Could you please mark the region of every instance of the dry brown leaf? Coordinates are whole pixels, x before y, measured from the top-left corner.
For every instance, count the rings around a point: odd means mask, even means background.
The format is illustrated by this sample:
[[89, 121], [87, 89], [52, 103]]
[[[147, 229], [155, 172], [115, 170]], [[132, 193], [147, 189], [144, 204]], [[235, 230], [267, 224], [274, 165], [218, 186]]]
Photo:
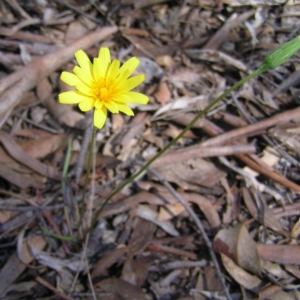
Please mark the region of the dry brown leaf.
[[283, 0], [222, 0], [222, 2], [227, 4], [231, 6], [253, 6], [262, 5], [275, 6], [284, 4], [287, 1]]
[[173, 236], [178, 236], [180, 235], [178, 231], [175, 228], [172, 222], [168, 221], [158, 221], [157, 218], [158, 213], [152, 209], [151, 210], [150, 206], [144, 205], [139, 205], [136, 212], [136, 216], [149, 221], [153, 223], [161, 228], [169, 234]]
[[157, 101], [163, 105], [164, 105], [170, 101], [171, 99], [171, 93], [167, 84], [164, 78], [162, 78], [159, 83], [158, 86], [156, 93], [153, 95], [156, 97]]
[[12, 135], [18, 137], [22, 137], [30, 139], [40, 139], [47, 138], [52, 136], [52, 133], [49, 132], [41, 129], [27, 128], [21, 129], [21, 128], [14, 131], [13, 130]]
[[25, 141], [23, 141], [19, 142], [19, 144], [24, 151], [34, 158], [43, 158], [56, 151], [65, 143], [66, 139], [66, 135], [64, 134], [60, 134], [58, 135], [52, 135], [44, 138]]
[[221, 222], [217, 209], [217, 207], [213, 205], [212, 201], [199, 194], [193, 193], [181, 193], [181, 195], [186, 201], [191, 202], [196, 204], [203, 213], [205, 216], [210, 226], [210, 227], [215, 229], [220, 227], [221, 226]]
[[107, 293], [112, 295], [111, 296], [116, 296], [119, 298], [107, 298], [109, 297], [107, 294], [104, 299], [110, 299], [131, 300], [135, 299], [142, 300], [147, 300], [146, 296], [142, 290], [142, 289], [132, 284], [121, 279], [115, 278], [108, 278], [97, 283], [93, 286], [96, 292], [102, 291]]
[[[161, 205], [165, 206], [167, 204], [161, 199], [163, 199], [171, 204], [175, 204], [178, 202], [171, 193], [164, 189], [154, 194], [149, 192], [143, 191], [127, 198], [123, 198], [120, 202], [108, 204], [104, 209], [101, 216], [105, 217], [110, 216], [124, 212], [135, 207], [140, 203], [145, 202], [154, 205]], [[199, 206], [200, 210], [203, 212], [212, 228], [218, 228], [221, 224], [220, 218], [218, 214], [217, 209], [210, 200], [198, 194], [194, 193], [179, 193], [181, 197], [182, 197], [188, 202], [194, 203]], [[153, 184], [149, 185], [145, 182], [139, 182], [140, 188], [150, 188]], [[153, 217], [151, 217], [157, 221], [157, 213], [152, 211]]]
[[34, 259], [30, 252], [30, 248], [33, 247], [36, 249], [41, 250], [45, 247], [46, 241], [43, 237], [39, 236], [32, 236], [27, 239], [27, 241], [23, 243], [22, 252], [22, 256], [23, 264], [19, 259], [16, 252], [10, 256], [8, 260], [5, 264], [0, 271], [0, 296], [5, 298], [6, 291], [11, 284], [20, 276], [27, 267], [24, 263], [30, 264]]
[[250, 236], [245, 225], [241, 224], [229, 229], [223, 229], [219, 231], [215, 238], [213, 243], [215, 251], [222, 253], [226, 255], [235, 261], [240, 267], [257, 275], [261, 277], [261, 268], [260, 261], [256, 247], [256, 244]]
[[144, 255], [146, 256], [137, 256], [132, 262], [132, 269], [135, 274], [136, 274], [136, 282], [137, 286], [141, 287], [145, 282], [148, 277], [148, 268], [151, 264], [155, 263], [154, 262], [157, 258], [148, 254]]
[[[265, 200], [261, 196], [261, 201], [264, 207], [263, 208], [263, 217], [264, 225], [277, 232], [286, 235], [284, 236], [289, 236], [289, 233], [284, 230], [281, 226], [275, 215], [274, 215], [272, 211], [265, 202]], [[254, 219], [260, 221], [260, 213], [262, 213], [258, 210], [257, 205], [254, 198], [250, 193], [248, 189], [244, 188], [242, 190], [243, 194], [243, 198], [246, 205], [249, 211]]]
[[73, 42], [86, 35], [90, 29], [94, 29], [96, 25], [95, 23], [92, 23], [94, 28], [88, 28], [86, 25], [86, 21], [84, 25], [83, 22], [79, 20], [77, 21], [78, 20], [71, 22], [68, 27], [65, 34], [65, 40], [66, 44], [69, 44]]
[[147, 134], [143, 136], [144, 140], [148, 141], [148, 142], [153, 144], [157, 146], [160, 150], [161, 149], [164, 147], [164, 141], [162, 137], [160, 136], [155, 135], [151, 133], [149, 134]]
[[156, 58], [156, 62], [161, 66], [162, 66], [166, 67], [171, 68], [175, 67], [176, 63], [173, 58], [169, 55], [161, 55], [163, 56], [159, 56]]
[[204, 49], [188, 49], [184, 51], [187, 55], [193, 59], [201, 60], [218, 63], [223, 64], [237, 68], [237, 69], [242, 71], [247, 72], [248, 68], [241, 60], [238, 60], [231, 56], [223, 52], [214, 50]]
[[39, 187], [46, 182], [46, 178], [44, 177], [38, 176], [40, 177], [33, 176], [32, 172], [27, 168], [17, 163], [16, 162], [13, 166], [1, 163], [0, 164], [0, 177], [4, 178], [5, 179], [9, 182], [22, 189], [24, 189], [30, 187]]
[[299, 267], [295, 265], [286, 264], [284, 265], [285, 271], [286, 269], [288, 273], [289, 271], [289, 274], [291, 274], [300, 280], [300, 272]]
[[133, 231], [130, 239], [128, 245], [129, 248], [127, 258], [124, 263], [122, 271], [122, 275], [121, 279], [122, 279], [135, 285], [137, 284], [138, 278], [133, 269], [134, 256], [140, 253], [142, 253], [152, 239], [155, 231], [157, 227], [152, 223], [148, 221], [138, 218], [134, 219]]
[[263, 284], [263, 281], [259, 279], [259, 278], [253, 275], [251, 275], [243, 269], [234, 263], [234, 261], [224, 254], [220, 253], [222, 261], [223, 264], [228, 273], [232, 276], [233, 279], [245, 288], [255, 293], [257, 293], [260, 289]]
[[196, 83], [201, 79], [201, 74], [192, 70], [189, 68], [179, 68], [179, 70], [168, 76], [168, 80], [172, 82], [173, 81], [179, 81], [177, 82], [187, 83], [191, 84]]
[[192, 158], [182, 162], [174, 163], [174, 164], [163, 167], [156, 168], [159, 173], [168, 181], [173, 182], [177, 184], [184, 189], [188, 188], [188, 185], [185, 184], [185, 182], [208, 187], [212, 187], [216, 185], [219, 181], [221, 177], [223, 177], [225, 173], [216, 167], [212, 162], [205, 160], [201, 158]]
[[298, 244], [298, 238], [300, 234], [300, 218], [294, 225], [291, 231], [291, 237], [290, 235], [291, 240], [290, 244], [293, 245], [294, 243], [294, 245]]
[[295, 278], [292, 276], [286, 271], [277, 263], [275, 263], [265, 260], [261, 260], [261, 265], [263, 270], [264, 270], [269, 274], [273, 276], [275, 277], [273, 278], [287, 279], [292, 280]]
[[[288, 293], [280, 289], [270, 294], [265, 293], [259, 294], [259, 300], [295, 300], [296, 298], [292, 296]], [[279, 288], [278, 286], [277, 288]]]
[[180, 214], [185, 211], [185, 209], [181, 203], [178, 203], [174, 204], [168, 204], [164, 206], [160, 207], [158, 217], [157, 215], [157, 220], [160, 221], [164, 221], [172, 219]]
[[2, 131], [0, 131], [0, 140], [6, 151], [16, 160], [21, 163], [40, 174], [46, 177], [51, 178], [58, 180], [62, 179], [61, 178], [61, 174], [57, 172], [54, 168], [48, 166], [35, 159], [26, 153], [14, 140], [11, 136], [6, 133]]
[[181, 112], [187, 112], [197, 110], [201, 110], [205, 108], [209, 103], [209, 100], [207, 96], [203, 95], [201, 95], [194, 97], [184, 96], [177, 99], [173, 102], [168, 103], [156, 111], [152, 117], [152, 120], [163, 119], [167, 116], [171, 115], [176, 115]]
[[[11, 219], [12, 215], [16, 214], [15, 213], [11, 211], [0, 211], [0, 224], [2, 224], [6, 222]], [[0, 169], [1, 171], [1, 167]]]
[[113, 265], [117, 263], [121, 263], [125, 259], [125, 255], [128, 251], [128, 247], [126, 246], [122, 246], [124, 247], [116, 248], [117, 249], [107, 251], [98, 261], [94, 264], [93, 269], [91, 274], [92, 278], [96, 278], [102, 276], [107, 276], [108, 269]]

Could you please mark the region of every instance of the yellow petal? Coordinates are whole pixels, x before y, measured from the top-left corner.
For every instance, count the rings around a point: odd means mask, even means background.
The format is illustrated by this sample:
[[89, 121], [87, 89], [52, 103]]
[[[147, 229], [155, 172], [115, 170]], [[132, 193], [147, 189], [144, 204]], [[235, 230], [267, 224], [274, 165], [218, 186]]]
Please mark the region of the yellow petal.
[[69, 72], [63, 71], [61, 74], [60, 79], [67, 84], [74, 87], [80, 82], [80, 79], [74, 74]]
[[144, 74], [140, 74], [140, 75], [135, 76], [128, 79], [121, 84], [118, 88], [118, 92], [120, 93], [127, 92], [133, 89], [143, 82], [145, 78]]
[[147, 104], [149, 100], [149, 98], [145, 95], [141, 93], [135, 92], [127, 92], [123, 94], [131, 99], [130, 100], [129, 103], [143, 104]]
[[95, 80], [95, 81], [99, 81], [100, 80], [102, 75], [101, 70], [101, 66], [102, 68], [104, 67], [100, 65], [102, 64], [101, 63], [99, 58], [94, 58], [93, 63], [93, 72]]
[[126, 103], [130, 103], [131, 101], [131, 100], [126, 94], [128, 93], [121, 93], [119, 94], [118, 94], [113, 97], [113, 101], [117, 102]]
[[100, 129], [104, 126], [107, 116], [107, 110], [105, 106], [104, 106], [100, 109], [96, 109], [94, 112], [94, 126]]
[[105, 102], [104, 104], [108, 110], [112, 113], [119, 113], [118, 107], [116, 103], [112, 101], [107, 101], [109, 102]]
[[117, 77], [114, 84], [114, 89], [118, 89], [118, 88], [122, 83], [126, 81], [126, 79], [130, 76], [130, 72], [127, 70], [125, 70], [122, 74]]
[[96, 110], [97, 109], [101, 109], [103, 106], [103, 102], [102, 101], [96, 100], [94, 104]]
[[129, 77], [138, 66], [140, 62], [140, 60], [135, 57], [132, 57], [123, 64], [120, 69], [120, 77], [126, 70], [130, 73], [129, 74], [127, 78]]
[[131, 108], [125, 104], [124, 103], [120, 103], [116, 102], [116, 104], [118, 108], [119, 111], [124, 113], [129, 116], [133, 116], [134, 114]]
[[88, 98], [80, 102], [78, 106], [79, 106], [80, 110], [84, 112], [91, 110], [94, 106], [94, 100], [92, 98]]
[[67, 91], [69, 92], [64, 92], [59, 94], [58, 96], [59, 100], [60, 103], [67, 104], [76, 104], [87, 99], [90, 99], [85, 95], [81, 94], [80, 92], [74, 91]]
[[114, 81], [117, 76], [119, 73], [120, 61], [115, 59], [114, 59], [110, 66], [109, 67], [108, 72], [107, 70], [107, 75], [106, 75], [108, 82], [110, 82]]
[[78, 62], [80, 66], [84, 71], [86, 73], [90, 74], [91, 78], [93, 75], [93, 68], [92, 64], [90, 60], [86, 54], [83, 50], [80, 50], [75, 53], [76, 60], [78, 61]]
[[77, 66], [75, 66], [73, 70], [73, 71], [81, 81], [83, 81], [86, 85], [91, 86], [93, 82], [93, 77], [92, 79], [91, 74], [85, 72], [84, 70]]
[[83, 94], [85, 94], [87, 96], [92, 96], [93, 94], [93, 92], [91, 88], [86, 85], [86, 84], [81, 81], [78, 81], [80, 82], [76, 85], [76, 89]]
[[105, 77], [109, 66], [111, 62], [110, 53], [109, 49], [105, 47], [101, 47], [99, 51], [99, 56], [98, 54], [100, 69], [99, 67], [100, 77]]

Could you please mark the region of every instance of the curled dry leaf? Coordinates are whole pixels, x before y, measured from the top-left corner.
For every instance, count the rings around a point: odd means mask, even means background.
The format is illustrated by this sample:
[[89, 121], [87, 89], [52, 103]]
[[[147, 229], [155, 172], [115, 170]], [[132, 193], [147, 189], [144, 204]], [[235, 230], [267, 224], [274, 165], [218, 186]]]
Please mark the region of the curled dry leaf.
[[223, 177], [225, 173], [216, 167], [212, 162], [205, 160], [201, 158], [191, 158], [181, 162], [176, 162], [167, 166], [163, 166], [156, 168], [159, 173], [168, 181], [176, 183], [184, 189], [188, 188], [188, 185], [192, 183], [193, 184], [209, 187], [213, 187], [217, 184], [221, 177]]
[[165, 115], [169, 115], [172, 113], [174, 115], [181, 111], [187, 112], [197, 110], [201, 110], [205, 108], [209, 103], [209, 100], [207, 96], [199, 95], [201, 96], [191, 97], [186, 97], [188, 96], [181, 97], [177, 99], [173, 102], [166, 104], [156, 111], [152, 117], [152, 120], [163, 119], [165, 118]]
[[257, 204], [254, 198], [250, 193], [248, 189], [244, 188], [242, 189], [243, 197], [244, 201], [248, 209], [252, 216], [255, 220], [260, 221], [261, 219], [259, 214], [263, 214], [262, 218], [264, 222], [264, 225], [277, 232], [282, 234], [289, 237], [289, 233], [284, 230], [281, 226], [278, 220], [271, 210], [265, 202], [265, 200], [261, 197], [260, 196], [261, 203], [263, 206], [262, 211], [259, 211]]
[[143, 300], [147, 300], [146, 296], [142, 290], [142, 289], [128, 282], [121, 279], [115, 278], [110, 278], [103, 280], [95, 284], [94, 288], [96, 292], [102, 291], [107, 293], [111, 295], [110, 296], [106, 295], [103, 297], [97, 298], [99, 299], [108, 299], [129, 300], [136, 299]]
[[167, 84], [164, 79], [161, 79], [158, 85], [158, 86], [157, 90], [155, 94], [155, 99], [156, 97], [157, 101], [163, 105], [164, 105], [170, 101], [171, 99], [171, 93]]
[[45, 247], [46, 241], [43, 237], [39, 236], [32, 236], [27, 239], [27, 241], [22, 243], [22, 259], [24, 263], [20, 261], [16, 252], [11, 255], [4, 265], [0, 271], [0, 296], [5, 297], [7, 289], [24, 271], [27, 266], [23, 263], [30, 264], [34, 260], [34, 256], [30, 253], [32, 248], [36, 249], [41, 250]]
[[260, 261], [256, 247], [255, 243], [249, 234], [245, 225], [240, 224], [232, 228], [220, 230], [216, 236], [213, 245], [216, 252], [222, 253], [229, 257], [237, 263], [240, 267], [257, 275], [257, 276], [261, 276], [261, 266]]
[[56, 151], [62, 146], [65, 141], [67, 135], [63, 134], [59, 134], [61, 135], [53, 135], [39, 139], [24, 141], [23, 141], [19, 143], [22, 149], [32, 157], [35, 158], [43, 158]]
[[136, 212], [136, 216], [138, 216], [143, 219], [147, 220], [155, 224], [160, 227], [168, 233], [173, 236], [178, 236], [180, 235], [178, 231], [175, 228], [173, 224], [169, 221], [163, 221], [165, 222], [159, 221], [157, 220], [158, 213], [150, 208], [149, 206], [143, 205], [139, 205], [137, 210]]
[[248, 70], [248, 67], [241, 61], [234, 58], [223, 52], [214, 50], [204, 49], [187, 49], [189, 50], [185, 50], [185, 52], [190, 58], [195, 59], [213, 62], [220, 63], [237, 68], [238, 69], [245, 72]]
[[288, 293], [282, 290], [282, 288], [278, 286], [269, 286], [267, 290], [266, 288], [263, 292], [259, 293], [259, 300], [292, 300], [299, 299], [294, 297]]
[[157, 219], [159, 221], [166, 221], [171, 219], [179, 215], [183, 212], [185, 211], [185, 209], [181, 203], [178, 203], [174, 204], [168, 204], [164, 206], [160, 207], [159, 213]]
[[300, 234], [300, 218], [294, 225], [291, 231], [291, 240], [290, 244], [297, 244], [298, 242], [298, 238]]
[[58, 180], [60, 180], [61, 176], [61, 174], [59, 173], [53, 168], [44, 164], [27, 154], [14, 140], [11, 136], [6, 133], [2, 131], [0, 131], [0, 140], [6, 151], [16, 160], [22, 164], [26, 166], [40, 174], [46, 177]]
[[255, 293], [257, 293], [260, 289], [263, 284], [263, 281], [261, 280], [256, 276], [250, 274], [240, 267], [234, 263], [234, 261], [224, 254], [220, 253], [223, 265], [227, 271], [232, 277], [237, 282], [245, 288]]
[[134, 258], [137, 254], [142, 253], [152, 239], [154, 233], [157, 227], [156, 225], [150, 222], [140, 218], [135, 218], [134, 221], [133, 231], [130, 239], [128, 244], [129, 248], [126, 260], [125, 259], [124, 265], [122, 271], [122, 279], [135, 285], [137, 284], [138, 280], [137, 274], [134, 272], [133, 267]]
[[102, 276], [107, 276], [108, 270], [111, 266], [117, 263], [123, 262], [123, 261], [128, 250], [128, 246], [123, 246], [125, 247], [115, 248], [117, 249], [107, 251], [94, 265], [93, 268], [91, 275], [93, 279]]
[[5, 164], [0, 163], [0, 176], [9, 182], [22, 189], [29, 188], [27, 187], [33, 186], [37, 187], [45, 183], [45, 178], [40, 177], [39, 179], [33, 176], [29, 169], [17, 163], [14, 163], [14, 166], [9, 166]]
[[209, 200], [203, 196], [199, 194], [193, 193], [187, 193], [185, 194], [181, 194], [181, 195], [186, 201], [191, 202], [196, 204], [203, 213], [205, 216], [210, 226], [210, 227], [215, 229], [220, 227], [221, 226], [221, 222], [216, 206]]

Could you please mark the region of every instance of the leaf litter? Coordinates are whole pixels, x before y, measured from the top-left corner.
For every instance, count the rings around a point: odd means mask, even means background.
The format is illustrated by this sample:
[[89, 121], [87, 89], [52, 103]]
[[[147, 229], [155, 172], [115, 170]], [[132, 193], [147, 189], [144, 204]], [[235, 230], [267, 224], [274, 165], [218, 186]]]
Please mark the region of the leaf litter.
[[[78, 238], [79, 211], [87, 163], [86, 159], [90, 134], [91, 114], [83, 115], [76, 107], [59, 105], [56, 95], [69, 89], [58, 79], [62, 70], [73, 70], [75, 50], [84, 49], [90, 57], [96, 57], [100, 46], [109, 47], [113, 57], [123, 62], [135, 55], [142, 61], [138, 71], [146, 74], [146, 80], [140, 90], [151, 98], [146, 107], [134, 106], [135, 115], [131, 120], [125, 116], [110, 115], [107, 124], [96, 136], [96, 164], [90, 179], [94, 178], [95, 186], [88, 185], [86, 200], [93, 196], [93, 217], [111, 192], [182, 131], [187, 124], [216, 97], [260, 65], [267, 53], [295, 36], [299, 30], [299, 3], [295, 1], [100, 1], [1, 1], [0, 6], [1, 15], [0, 38], [0, 260], [0, 299], [190, 299], [299, 299], [300, 260], [299, 253], [299, 194], [300, 188], [299, 165], [299, 53], [281, 66], [247, 82], [201, 118], [173, 148], [156, 160], [151, 168], [110, 200], [101, 212], [85, 246]], [[62, 180], [68, 144], [71, 144], [71, 157], [64, 186]], [[199, 223], [205, 234], [200, 234]]]

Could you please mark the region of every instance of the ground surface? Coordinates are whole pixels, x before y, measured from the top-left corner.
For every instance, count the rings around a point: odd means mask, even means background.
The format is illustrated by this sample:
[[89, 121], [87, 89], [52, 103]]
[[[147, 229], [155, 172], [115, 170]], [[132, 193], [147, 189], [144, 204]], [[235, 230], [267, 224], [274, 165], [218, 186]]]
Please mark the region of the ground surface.
[[[195, 124], [171, 149], [153, 163], [149, 169], [112, 197], [101, 212], [104, 201], [126, 180], [178, 135], [200, 111], [230, 87], [259, 67], [268, 52], [298, 35], [300, 26], [300, 5], [297, 1], [207, 0], [167, 1], [160, 0], [88, 1], [0, 1], [0, 212], [0, 299], [108, 299], [113, 300], [166, 299], [299, 299], [300, 260], [299, 233], [300, 190], [299, 161], [300, 154], [299, 55], [295, 55], [281, 66], [256, 77], [228, 95]], [[58, 104], [57, 95], [69, 88], [58, 79], [63, 70], [71, 71], [76, 63], [73, 53], [82, 48], [91, 58], [97, 56], [100, 46], [109, 46], [112, 57], [123, 62], [135, 55], [142, 61], [137, 73], [146, 73], [146, 80], [138, 90], [151, 98], [147, 106], [134, 106], [135, 116], [131, 118], [121, 114], [109, 115], [105, 127], [96, 133], [95, 162], [90, 174], [86, 194], [83, 198], [89, 144], [91, 137], [91, 113], [84, 114], [75, 106]]]

